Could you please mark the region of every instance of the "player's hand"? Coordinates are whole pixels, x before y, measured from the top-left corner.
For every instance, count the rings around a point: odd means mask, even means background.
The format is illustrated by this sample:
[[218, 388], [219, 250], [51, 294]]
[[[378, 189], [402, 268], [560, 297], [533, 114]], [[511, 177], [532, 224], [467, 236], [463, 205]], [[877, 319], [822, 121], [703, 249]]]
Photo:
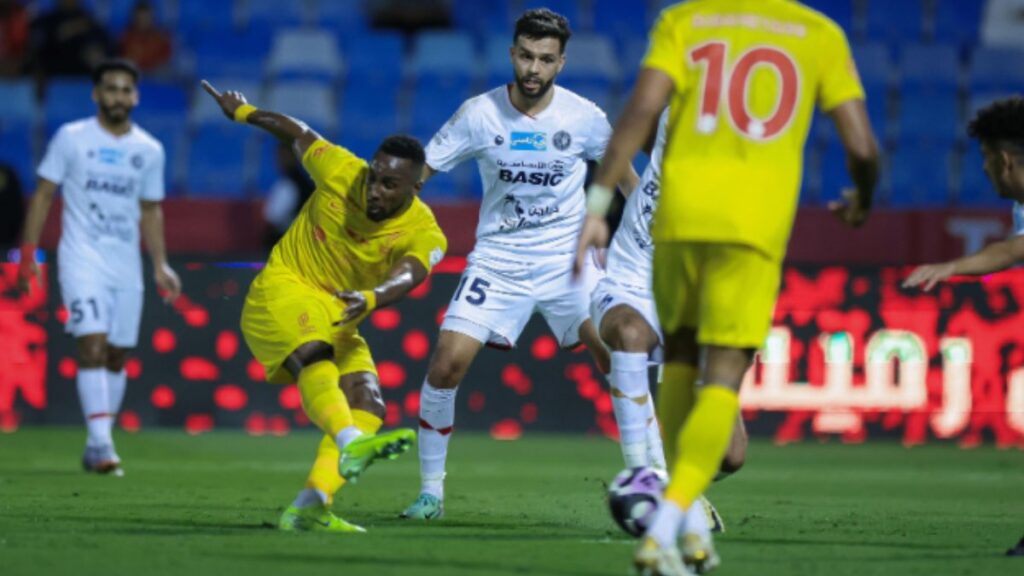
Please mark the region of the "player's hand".
[[17, 279], [17, 284], [19, 293], [27, 295], [31, 293], [32, 281], [35, 280], [37, 285], [41, 285], [42, 281], [41, 272], [39, 267], [34, 258], [28, 259], [23, 258], [19, 265]]
[[946, 280], [955, 275], [955, 265], [951, 262], [937, 264], [925, 265], [917, 267], [903, 283], [902, 287], [906, 288], [921, 287], [925, 292], [929, 291], [938, 283]]
[[365, 315], [368, 311], [368, 303], [365, 296], [360, 291], [342, 291], [336, 293], [336, 297], [346, 304], [341, 320], [334, 323], [335, 326], [347, 324]]
[[580, 277], [584, 269], [585, 260], [591, 247], [602, 249], [608, 245], [609, 229], [606, 219], [588, 214], [583, 224], [578, 241], [575, 260], [573, 268], [573, 276], [576, 280]]
[[863, 207], [861, 201], [860, 196], [857, 190], [850, 188], [842, 190], [842, 200], [829, 202], [828, 208], [838, 219], [846, 224], [855, 228], [860, 227], [867, 220], [868, 214], [868, 210]]
[[182, 288], [180, 279], [173, 269], [165, 263], [155, 268], [154, 275], [154, 280], [158, 287], [163, 293], [163, 301], [168, 304], [173, 302], [180, 296]]
[[242, 93], [235, 91], [228, 91], [221, 93], [206, 80], [202, 80], [201, 85], [206, 92], [211, 95], [220, 106], [227, 118], [231, 120], [235, 120], [235, 112], [242, 104], [246, 104], [247, 100]]

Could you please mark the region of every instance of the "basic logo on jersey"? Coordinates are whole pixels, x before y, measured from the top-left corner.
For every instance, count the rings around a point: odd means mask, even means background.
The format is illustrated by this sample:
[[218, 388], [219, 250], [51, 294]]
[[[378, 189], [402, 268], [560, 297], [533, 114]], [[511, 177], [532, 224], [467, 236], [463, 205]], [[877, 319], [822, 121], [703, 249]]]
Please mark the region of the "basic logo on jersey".
[[510, 136], [511, 140], [510, 145], [511, 150], [524, 151], [547, 151], [547, 135], [543, 132], [512, 132]]
[[565, 179], [566, 166], [562, 161], [549, 162], [551, 163], [541, 161], [537, 162], [522, 161], [508, 162], [498, 159], [496, 163], [499, 168], [498, 177], [500, 181], [512, 184], [527, 184], [544, 187], [556, 187]]
[[98, 172], [88, 171], [86, 175], [86, 180], [84, 188], [86, 192], [96, 192], [112, 194], [116, 196], [129, 197], [135, 195], [136, 181], [134, 177], [118, 174], [111, 174], [103, 172]]
[[565, 151], [572, 145], [572, 138], [570, 134], [564, 130], [556, 133], [553, 138], [552, 142], [555, 148], [560, 151]]

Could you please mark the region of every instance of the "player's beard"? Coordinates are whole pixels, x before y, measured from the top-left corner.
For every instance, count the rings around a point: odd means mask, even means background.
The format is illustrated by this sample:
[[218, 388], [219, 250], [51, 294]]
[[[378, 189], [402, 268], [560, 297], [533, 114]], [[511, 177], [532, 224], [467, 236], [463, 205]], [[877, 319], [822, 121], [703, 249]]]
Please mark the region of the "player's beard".
[[[515, 81], [518, 89], [521, 95], [531, 100], [538, 100], [545, 96], [554, 84], [554, 77], [546, 82], [541, 82], [540, 86], [535, 93], [530, 93], [525, 86], [525, 81], [530, 77], [516, 77]], [[539, 77], [536, 77], [539, 81]]]
[[129, 122], [132, 109], [126, 106], [117, 105], [113, 106], [100, 106], [100, 112], [106, 122], [112, 125], [119, 125]]

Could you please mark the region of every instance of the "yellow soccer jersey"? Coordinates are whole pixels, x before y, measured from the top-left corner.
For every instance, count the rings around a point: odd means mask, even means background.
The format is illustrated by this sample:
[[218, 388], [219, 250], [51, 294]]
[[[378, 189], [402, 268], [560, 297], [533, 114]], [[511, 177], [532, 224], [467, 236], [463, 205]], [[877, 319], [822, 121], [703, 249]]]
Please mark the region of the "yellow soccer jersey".
[[750, 245], [781, 261], [784, 255], [798, 199], [802, 173], [803, 149], [816, 104], [826, 111], [848, 101], [865, 97], [844, 33], [831, 19], [792, 0], [691, 0], [665, 9], [654, 27], [643, 66], [665, 72], [675, 84], [667, 147], [663, 159], [662, 193], [653, 228], [655, 241], [707, 241]]
[[267, 267], [285, 266], [310, 285], [331, 292], [342, 290], [369, 290], [381, 284], [397, 261], [408, 256], [416, 258], [429, 270], [441, 260], [447, 248], [447, 241], [432, 212], [420, 199], [415, 198], [411, 206], [401, 215], [377, 223], [366, 217], [366, 189], [369, 166], [365, 161], [339, 146], [320, 139], [307, 150], [302, 160], [304, 166], [316, 184], [316, 190], [272, 252]]

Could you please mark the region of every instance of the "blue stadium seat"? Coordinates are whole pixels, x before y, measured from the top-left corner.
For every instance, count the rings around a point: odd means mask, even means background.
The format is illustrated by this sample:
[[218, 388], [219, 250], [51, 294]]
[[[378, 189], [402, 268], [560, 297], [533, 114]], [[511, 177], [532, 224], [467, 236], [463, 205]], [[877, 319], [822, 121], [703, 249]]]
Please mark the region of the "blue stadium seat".
[[518, 14], [513, 15], [510, 0], [491, 0], [484, 2], [477, 0], [454, 0], [452, 11], [452, 17], [457, 27], [472, 34], [481, 34], [487, 38], [495, 34], [503, 35], [510, 46], [511, 43], [512, 25]]
[[855, 24], [854, 14], [853, 0], [804, 0], [803, 3], [816, 10], [824, 14], [833, 20], [843, 28], [847, 35], [853, 38], [859, 37], [861, 27], [860, 23]]
[[354, 35], [363, 35], [369, 28], [369, 19], [366, 12], [366, 0], [313, 0], [311, 18], [315, 24], [345, 36]]
[[195, 75], [199, 78], [232, 77], [244, 78], [253, 76], [254, 71], [262, 70], [270, 48], [270, 37], [254, 31], [222, 31], [214, 30], [197, 32], [192, 43], [195, 56]]
[[623, 76], [621, 81], [624, 93], [628, 94], [631, 90], [639, 73], [641, 64], [646, 54], [648, 46], [647, 40], [643, 37], [637, 37], [626, 41], [623, 50], [623, 55], [621, 59]]
[[225, 122], [224, 124], [203, 126], [196, 130], [190, 139], [190, 144], [187, 181], [187, 189], [190, 194], [201, 196], [241, 198], [245, 195], [245, 175], [247, 141], [252, 135], [252, 131], [246, 127]]
[[1021, 64], [1024, 59], [1024, 50], [1018, 50], [1007, 48], [992, 48], [980, 47], [973, 52], [971, 63], [969, 86], [972, 92], [989, 91], [1018, 92], [1024, 91], [1024, 68]]
[[918, 41], [923, 37], [924, 19], [923, 0], [867, 0], [866, 25], [868, 38], [889, 42], [913, 42]]
[[92, 82], [87, 79], [53, 79], [47, 86], [44, 112], [47, 138], [53, 134], [64, 123], [96, 114], [96, 106], [92, 99]]
[[275, 35], [266, 66], [267, 75], [273, 78], [288, 80], [304, 79], [311, 80], [333, 81], [340, 77], [343, 70], [341, 54], [334, 34], [323, 30], [290, 29], [278, 31]]
[[613, 83], [620, 78], [619, 58], [611, 41], [608, 37], [597, 34], [579, 34], [573, 36], [567, 46], [566, 53], [566, 64], [561, 73], [560, 78], [584, 81], [593, 81]]
[[[642, 3], [623, 2], [619, 0], [592, 0], [593, 31], [613, 37], [621, 43], [636, 38], [646, 38], [648, 33], [647, 16]], [[624, 62], [624, 66], [631, 63]]]
[[485, 50], [485, 57], [484, 66], [487, 89], [512, 81], [513, 77], [513, 72], [509, 50], [512, 43], [507, 37], [493, 36], [488, 38]]
[[983, 169], [984, 160], [978, 143], [970, 141], [959, 158], [959, 189], [958, 204], [966, 206], [989, 206], [1006, 204], [1005, 200], [999, 198]]
[[898, 148], [889, 158], [889, 167], [891, 175], [891, 191], [888, 197], [888, 204], [895, 207], [930, 207], [945, 206], [951, 204], [950, 191], [950, 167], [952, 163], [952, 156], [949, 148], [939, 146], [915, 145]]
[[908, 90], [903, 92], [900, 105], [899, 124], [899, 141], [906, 144], [917, 142], [941, 143], [947, 145], [957, 138], [960, 121], [959, 107], [956, 93], [940, 90]]
[[477, 52], [470, 35], [463, 32], [425, 32], [416, 37], [411, 63], [411, 71], [414, 76], [421, 78], [426, 77], [445, 78], [470, 82], [477, 77], [480, 67], [476, 59]]
[[[116, 33], [123, 32], [130, 20], [132, 11], [138, 0], [106, 0], [97, 4], [96, 14], [99, 19], [106, 23], [107, 27]], [[171, 28], [174, 14], [172, 8], [173, 2], [165, 0], [149, 0], [155, 14], [157, 23], [166, 28]]]
[[396, 33], [375, 33], [344, 38], [343, 56], [347, 66], [347, 81], [359, 83], [368, 79], [381, 80], [389, 80], [397, 85], [403, 77], [404, 51], [402, 34]]
[[399, 112], [398, 101], [399, 86], [391, 82], [368, 82], [348, 83], [347, 89], [340, 94], [338, 108], [341, 112], [339, 142], [347, 146], [350, 139], [354, 141], [359, 139], [372, 140], [374, 149], [382, 138], [396, 131]]
[[[522, 12], [532, 9], [541, 8], [547, 8], [566, 17], [572, 30], [577, 31], [584, 29], [585, 25], [589, 23], [583, 21], [583, 13], [580, 8], [580, 0], [521, 0], [520, 4], [520, 8]], [[513, 18], [517, 18], [519, 14], [513, 14]], [[636, 9], [643, 9], [640, 5]]]
[[[191, 126], [199, 126], [211, 124], [218, 125], [228, 121], [219, 106], [200, 86], [196, 85], [193, 92], [192, 107], [188, 119]], [[259, 84], [255, 83], [250, 79], [228, 78], [208, 78], [212, 85], [219, 90], [223, 91], [228, 90], [239, 91], [246, 97], [248, 101], [258, 106], [263, 103], [263, 95]]]
[[177, 0], [178, 9], [176, 29], [184, 33], [189, 38], [200, 32], [218, 31], [223, 32], [234, 27], [240, 16], [233, 1], [188, 0]]
[[468, 92], [460, 92], [453, 90], [437, 90], [427, 86], [421, 90], [417, 90], [413, 95], [409, 124], [407, 129], [415, 136], [426, 142], [440, 129], [470, 95]]
[[607, 114], [612, 123], [618, 115], [619, 111], [616, 99], [614, 97], [611, 86], [608, 82], [596, 81], [576, 80], [569, 78], [558, 82], [561, 86], [591, 101]]
[[892, 70], [889, 48], [883, 43], [868, 43], [852, 47], [852, 54], [865, 89], [870, 92], [877, 89], [887, 90], [891, 82]]
[[836, 138], [827, 143], [820, 156], [820, 198], [825, 199], [838, 199], [842, 189], [852, 186], [852, 182], [846, 167], [846, 156], [845, 151]]
[[986, 3], [981, 1], [959, 0], [937, 0], [935, 16], [934, 37], [936, 42], [953, 42], [961, 44], [972, 45], [977, 42], [984, 8]]
[[17, 175], [21, 185], [22, 192], [26, 194], [30, 193], [34, 186], [35, 180], [34, 172], [35, 162], [33, 157], [32, 132], [21, 127], [0, 123], [0, 164], [9, 164]]
[[914, 88], [927, 87], [951, 90], [956, 89], [960, 82], [961, 68], [957, 47], [950, 45], [910, 45], [904, 46], [900, 60], [900, 69], [903, 88]]
[[185, 159], [182, 151], [185, 142], [186, 132], [182, 115], [150, 115], [143, 117], [137, 117], [138, 125], [162, 143], [165, 153], [165, 187], [169, 196], [182, 189], [182, 176], [185, 163]]
[[479, 200], [482, 195], [478, 169], [475, 161], [470, 160], [461, 164], [448, 173], [437, 173], [425, 184], [419, 196], [426, 202], [431, 205], [470, 200]]
[[[881, 142], [889, 140], [892, 135], [891, 123], [888, 111], [888, 100], [883, 97], [873, 97], [869, 94], [866, 102], [867, 112], [877, 139]], [[824, 114], [816, 113], [809, 137], [815, 141], [827, 143], [838, 138], [834, 122]]]
[[241, 0], [239, 6], [239, 17], [245, 27], [269, 30], [302, 26], [311, 20], [308, 3], [296, 1], [264, 0]]
[[146, 114], [154, 112], [185, 115], [188, 107], [188, 100], [187, 95], [180, 84], [143, 80], [139, 85], [140, 105], [136, 110], [136, 114]]
[[329, 84], [308, 81], [279, 83], [268, 88], [266, 95], [266, 108], [298, 118], [307, 123], [316, 131], [328, 137], [333, 137], [338, 125], [337, 111], [334, 104], [335, 100], [333, 92]]
[[3, 104], [0, 108], [0, 127], [12, 125], [29, 127], [35, 123], [38, 116], [33, 87], [29, 81], [0, 81], [0, 100]]

